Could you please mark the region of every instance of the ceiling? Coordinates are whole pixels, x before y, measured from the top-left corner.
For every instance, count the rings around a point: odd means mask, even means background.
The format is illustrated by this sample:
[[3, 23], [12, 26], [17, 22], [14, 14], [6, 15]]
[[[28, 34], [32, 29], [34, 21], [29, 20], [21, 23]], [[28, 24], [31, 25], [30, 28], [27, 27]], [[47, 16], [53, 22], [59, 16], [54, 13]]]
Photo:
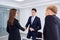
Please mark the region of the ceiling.
[[11, 0], [0, 0], [0, 5], [6, 5], [14, 7], [14, 6], [17, 7], [21, 8], [24, 7], [29, 7], [34, 5], [34, 6], [38, 4], [41, 4], [39, 5], [44, 4], [46, 3], [46, 4], [50, 2], [50, 3], [53, 2], [58, 2], [56, 1], [60, 2], [60, 0], [26, 0], [18, 2], [19, 1]]
[[[39, 1], [39, 2], [49, 2], [49, 1], [56, 1], [56, 0], [24, 0], [24, 1], [15, 1], [15, 0], [0, 0], [0, 1], [13, 2], [13, 3], [18, 3], [18, 4], [26, 4], [26, 3], [36, 2]], [[57, 1], [58, 1], [58, 0]]]
[[49, 1], [53, 1], [51, 0], [26, 0], [18, 2], [19, 1], [11, 0], [0, 0], [3, 1], [12, 2], [21, 4], [28, 3], [36, 1], [44, 2]]

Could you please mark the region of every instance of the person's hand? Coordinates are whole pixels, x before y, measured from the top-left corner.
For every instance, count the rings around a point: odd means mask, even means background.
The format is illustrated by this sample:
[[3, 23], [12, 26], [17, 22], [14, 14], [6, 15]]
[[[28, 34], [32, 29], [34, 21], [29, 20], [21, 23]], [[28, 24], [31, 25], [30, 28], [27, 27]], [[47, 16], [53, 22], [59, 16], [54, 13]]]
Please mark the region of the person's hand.
[[32, 28], [30, 28], [30, 31], [34, 31], [34, 29]]
[[24, 29], [26, 30], [26, 26]]
[[27, 30], [26, 29], [25, 27], [23, 31]]

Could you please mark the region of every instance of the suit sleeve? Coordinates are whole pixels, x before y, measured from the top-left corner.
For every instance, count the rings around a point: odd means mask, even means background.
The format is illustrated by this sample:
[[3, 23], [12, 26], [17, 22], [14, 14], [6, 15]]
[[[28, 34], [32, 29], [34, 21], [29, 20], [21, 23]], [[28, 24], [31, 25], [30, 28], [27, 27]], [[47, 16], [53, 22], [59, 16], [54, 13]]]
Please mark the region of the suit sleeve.
[[25, 26], [27, 28], [30, 23], [30, 18], [31, 18], [30, 16]]
[[52, 29], [52, 33], [55, 40], [58, 40], [59, 36], [58, 38], [59, 35], [58, 30], [58, 24], [57, 26], [56, 21], [52, 21], [54, 22], [50, 21], [52, 22], [47, 25], [51, 25], [49, 26], [53, 28], [50, 29]]
[[41, 28], [41, 21], [39, 17], [38, 24], [38, 30], [42, 29]]
[[8, 33], [10, 33], [9, 28], [8, 22], [7, 24], [7, 28], [6, 29]]
[[41, 28], [41, 22], [39, 17], [38, 19], [37, 22], [38, 20], [37, 24], [37, 28], [34, 29], [36, 30], [40, 30]]
[[18, 21], [16, 22], [17, 28], [18, 28], [22, 30], [22, 31], [26, 30], [22, 27], [21, 26]]

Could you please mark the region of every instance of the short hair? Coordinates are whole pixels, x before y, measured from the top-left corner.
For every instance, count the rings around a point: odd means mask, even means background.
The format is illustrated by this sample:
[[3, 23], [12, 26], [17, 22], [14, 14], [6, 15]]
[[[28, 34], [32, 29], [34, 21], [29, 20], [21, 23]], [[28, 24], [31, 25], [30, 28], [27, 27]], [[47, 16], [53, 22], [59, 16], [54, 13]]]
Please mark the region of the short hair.
[[36, 13], [37, 12], [36, 8], [32, 8], [32, 11], [33, 9]]
[[13, 8], [9, 10], [13, 10], [17, 11], [17, 9]]
[[51, 5], [46, 8], [49, 9], [56, 14], [57, 14], [57, 7], [55, 5]]

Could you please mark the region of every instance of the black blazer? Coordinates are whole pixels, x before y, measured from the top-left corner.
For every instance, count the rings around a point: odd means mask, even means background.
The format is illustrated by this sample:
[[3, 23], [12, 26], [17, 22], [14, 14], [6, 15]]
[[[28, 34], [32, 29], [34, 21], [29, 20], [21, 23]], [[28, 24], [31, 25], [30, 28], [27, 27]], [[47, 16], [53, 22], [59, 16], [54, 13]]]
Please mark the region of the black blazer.
[[[34, 38], [33, 40], [37, 39], [35, 38], [37, 34], [37, 31], [41, 29], [41, 25], [40, 18], [36, 16], [32, 24], [31, 25], [31, 20], [32, 16], [30, 16], [26, 25], [26, 29], [29, 25], [28, 35], [27, 33], [27, 38], [31, 38], [31, 35], [33, 39]], [[31, 32], [30, 29], [30, 27], [34, 29], [35, 30]]]
[[24, 28], [22, 28], [17, 19], [14, 19], [14, 23], [13, 26], [12, 26], [7, 23], [7, 32], [9, 33], [9, 37], [8, 40], [21, 40], [19, 29], [23, 30], [24, 32]]
[[53, 15], [52, 16], [50, 15], [48, 16], [46, 16], [45, 20], [45, 24], [43, 32], [44, 36], [44, 40], [59, 40], [59, 29], [60, 25], [59, 27], [60, 23], [60, 20], [57, 16]]
[[36, 16], [32, 24], [31, 23], [31, 17], [33, 16], [30, 16], [26, 25], [26, 29], [29, 25], [29, 29], [30, 27], [33, 28], [35, 31], [39, 31], [37, 30], [41, 29], [41, 23], [40, 18]]

